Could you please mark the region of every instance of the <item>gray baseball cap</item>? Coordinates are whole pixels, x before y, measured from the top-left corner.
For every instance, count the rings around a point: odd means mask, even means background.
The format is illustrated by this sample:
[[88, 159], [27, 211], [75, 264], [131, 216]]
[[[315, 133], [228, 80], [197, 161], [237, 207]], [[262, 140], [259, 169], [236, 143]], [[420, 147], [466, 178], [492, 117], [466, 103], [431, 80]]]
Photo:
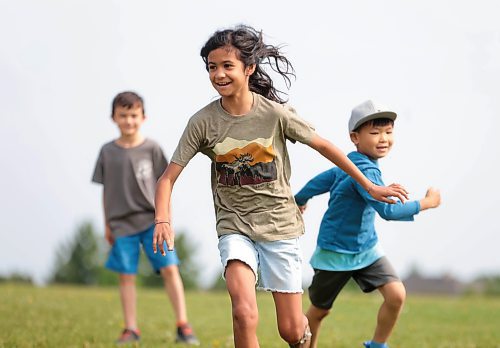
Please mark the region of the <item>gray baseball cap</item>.
[[352, 111], [348, 126], [349, 128], [349, 132], [352, 132], [358, 127], [362, 124], [368, 121], [379, 118], [387, 118], [392, 120], [396, 119], [397, 115], [394, 111], [389, 111], [386, 107], [379, 104], [375, 103], [371, 100], [368, 100], [355, 107]]

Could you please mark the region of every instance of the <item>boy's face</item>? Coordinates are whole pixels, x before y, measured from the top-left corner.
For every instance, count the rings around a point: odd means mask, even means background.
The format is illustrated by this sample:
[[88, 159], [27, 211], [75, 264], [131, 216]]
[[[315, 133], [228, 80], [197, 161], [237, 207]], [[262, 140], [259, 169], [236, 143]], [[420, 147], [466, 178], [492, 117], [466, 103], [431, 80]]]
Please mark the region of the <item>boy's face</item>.
[[139, 131], [140, 127], [145, 120], [145, 116], [143, 113], [142, 105], [138, 104], [134, 104], [131, 108], [120, 106], [116, 106], [114, 112], [113, 116], [113, 120], [117, 125], [120, 130], [122, 136], [131, 136], [136, 135]]
[[393, 125], [389, 124], [382, 126], [374, 126], [370, 123], [365, 125], [357, 132], [351, 132], [351, 141], [356, 145], [358, 151], [374, 159], [379, 159], [385, 157], [391, 149], [394, 141], [393, 132]]

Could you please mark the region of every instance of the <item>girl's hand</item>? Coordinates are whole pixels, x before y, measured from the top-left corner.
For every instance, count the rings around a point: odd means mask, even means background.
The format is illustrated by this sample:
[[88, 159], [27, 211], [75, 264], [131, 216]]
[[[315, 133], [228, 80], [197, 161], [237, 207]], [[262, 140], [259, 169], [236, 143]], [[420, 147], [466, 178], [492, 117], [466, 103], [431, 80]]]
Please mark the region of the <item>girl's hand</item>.
[[397, 202], [394, 200], [387, 197], [395, 197], [399, 199], [403, 204], [408, 198], [408, 193], [402, 185], [393, 183], [387, 187], [379, 186], [374, 184], [367, 190], [370, 195], [377, 200], [391, 204], [395, 204]]
[[173, 230], [171, 227], [169, 222], [165, 221], [159, 221], [155, 222], [155, 226], [153, 238], [153, 250], [156, 254], [158, 246], [162, 255], [165, 256], [166, 254], [164, 247], [164, 242], [166, 242], [168, 250], [171, 251], [174, 249], [174, 237], [175, 235]]

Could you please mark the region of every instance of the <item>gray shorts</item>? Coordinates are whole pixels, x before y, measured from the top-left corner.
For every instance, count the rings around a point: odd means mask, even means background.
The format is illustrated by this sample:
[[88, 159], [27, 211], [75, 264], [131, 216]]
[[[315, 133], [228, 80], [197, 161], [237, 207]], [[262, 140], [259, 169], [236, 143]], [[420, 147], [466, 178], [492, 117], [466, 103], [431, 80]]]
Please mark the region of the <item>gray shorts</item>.
[[396, 281], [400, 281], [394, 269], [386, 257], [382, 257], [370, 265], [361, 269], [349, 271], [328, 271], [315, 269], [312, 283], [309, 288], [309, 297], [312, 304], [317, 307], [323, 309], [331, 309], [334, 301], [342, 289], [352, 277], [360, 287], [363, 292], [368, 293], [390, 282]]

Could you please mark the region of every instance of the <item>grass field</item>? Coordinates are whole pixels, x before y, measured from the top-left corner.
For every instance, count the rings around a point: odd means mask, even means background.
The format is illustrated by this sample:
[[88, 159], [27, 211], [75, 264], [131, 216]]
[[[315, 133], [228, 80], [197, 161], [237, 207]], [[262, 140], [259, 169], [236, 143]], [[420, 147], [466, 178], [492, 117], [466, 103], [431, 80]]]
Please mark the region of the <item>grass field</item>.
[[[122, 317], [117, 288], [55, 287], [40, 288], [11, 284], [0, 284], [0, 347], [113, 347], [113, 341], [120, 332], [122, 325]], [[390, 343], [392, 348], [399, 347], [411, 348], [416, 347], [445, 348], [500, 347], [500, 298], [468, 297], [457, 298], [409, 296], [403, 313]], [[379, 294], [367, 295], [355, 293], [342, 293], [339, 298], [334, 313], [326, 319], [320, 339], [320, 347], [361, 347], [361, 342], [370, 337], [373, 330], [375, 314], [381, 301]], [[232, 347], [230, 303], [226, 292], [187, 292], [187, 300], [190, 319], [204, 347]], [[142, 335], [141, 347], [174, 347], [174, 322], [171, 309], [161, 289], [138, 289], [138, 314]], [[271, 294], [259, 293], [258, 297], [260, 314], [259, 333], [261, 348], [286, 346], [280, 339], [276, 329], [274, 307]], [[304, 307], [308, 306], [308, 299], [304, 296]]]

